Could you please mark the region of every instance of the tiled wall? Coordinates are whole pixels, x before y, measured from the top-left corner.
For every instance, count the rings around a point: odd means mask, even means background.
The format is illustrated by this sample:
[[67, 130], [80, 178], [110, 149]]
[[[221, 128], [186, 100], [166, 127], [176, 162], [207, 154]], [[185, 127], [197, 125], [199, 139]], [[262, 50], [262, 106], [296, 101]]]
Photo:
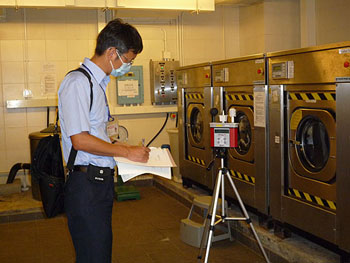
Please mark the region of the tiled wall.
[[[46, 127], [46, 108], [6, 109], [6, 100], [23, 99], [23, 89], [31, 89], [34, 98], [55, 96], [51, 94], [44, 94], [41, 83], [43, 72], [43, 66], [48, 63], [54, 64], [56, 73], [56, 84], [58, 85], [68, 70], [77, 67], [84, 56], [92, 56], [97, 30], [97, 12], [93, 10], [34, 9], [6, 9], [6, 19], [0, 22], [0, 66], [1, 70], [0, 79], [0, 154], [0, 172], [7, 172], [17, 162], [30, 162], [30, 149], [28, 136], [31, 132], [38, 131]], [[54, 109], [50, 110], [51, 123], [55, 118]]]
[[324, 44], [337, 42], [346, 41], [350, 40], [349, 19], [350, 1], [346, 0], [335, 0], [331, 1], [325, 0], [315, 0], [316, 16], [316, 40], [317, 44]]
[[[18, 109], [6, 109], [5, 102], [9, 99], [22, 98], [22, 93], [25, 88], [32, 89], [34, 96], [43, 96], [41, 84], [43, 65], [50, 63], [55, 64], [57, 86], [68, 70], [75, 68], [86, 57], [92, 57], [98, 28], [97, 10], [42, 9], [19, 9], [6, 9], [6, 19], [0, 22], [0, 173], [6, 173], [16, 162], [30, 162], [28, 134], [46, 127], [46, 108]], [[259, 4], [243, 7], [217, 6], [215, 12], [195, 14], [184, 12], [169, 16], [164, 15], [161, 19], [146, 19], [141, 11], [135, 11], [132, 19], [127, 16], [123, 17], [138, 28], [144, 40], [144, 50], [137, 58], [135, 64], [143, 66], [144, 72], [145, 100], [144, 105], [150, 105], [149, 74], [149, 59], [160, 60], [164, 49], [164, 38], [166, 33], [166, 49], [171, 52], [172, 58], [180, 61], [182, 65], [186, 65], [224, 59], [263, 52], [300, 47], [300, 6], [297, 0], [270, 0]], [[349, 40], [349, 30], [347, 30], [347, 13], [350, 3], [346, 0], [317, 0], [315, 5], [316, 9], [316, 26], [317, 44]], [[120, 124], [126, 126], [129, 131], [129, 143], [138, 144], [142, 137], [149, 141], [163, 124], [166, 114], [146, 114], [119, 116]], [[108, 90], [109, 101], [112, 107], [116, 107], [116, 97], [115, 80], [113, 79]], [[155, 142], [155, 147], [169, 142], [167, 133], [164, 131]], [[175, 127], [175, 120], [170, 120], [166, 128]], [[55, 114], [53, 108], [50, 112], [50, 120], [54, 120]]]
[[[5, 104], [6, 100], [17, 99], [23, 99], [23, 91], [26, 87], [32, 91], [35, 98], [46, 96], [43, 92], [41, 83], [43, 74], [43, 66], [49, 63], [54, 64], [56, 72], [57, 87], [68, 71], [77, 67], [84, 57], [91, 57], [93, 53], [97, 31], [97, 11], [93, 10], [35, 9], [21, 9], [17, 11], [13, 9], [6, 9], [6, 20], [0, 23], [0, 99], [0, 165], [0, 173], [7, 173], [16, 162], [30, 162], [30, 149], [28, 135], [32, 132], [38, 131], [46, 127], [46, 108], [7, 109]], [[193, 14], [184, 13], [181, 18], [175, 18], [163, 19], [164, 23], [145, 23], [143, 18], [131, 19], [123, 18], [137, 27], [144, 40], [144, 50], [137, 58], [134, 65], [142, 65], [144, 70], [145, 101], [143, 105], [150, 105], [149, 74], [149, 59], [161, 60], [164, 47], [164, 38], [166, 34], [166, 49], [171, 52], [172, 58], [179, 60], [181, 51], [183, 55], [183, 65], [221, 59], [232, 56], [239, 56], [238, 49], [227, 48], [227, 44], [237, 43], [236, 25], [231, 28], [232, 23], [238, 23], [237, 8], [219, 8], [215, 13]], [[129, 143], [138, 144], [143, 137], [148, 141], [158, 132], [165, 119], [165, 114], [130, 115], [120, 116], [118, 121], [129, 130]], [[166, 129], [175, 127], [175, 120], [169, 120], [165, 129], [153, 145], [158, 146], [164, 143], [169, 143], [168, 136]], [[108, 92], [111, 107], [117, 106], [115, 83], [113, 77]], [[183, 50], [180, 51], [179, 37], [179, 31], [184, 35]], [[50, 121], [54, 120], [55, 116], [54, 109], [50, 110]], [[225, 34], [224, 29], [233, 35]], [[183, 28], [178, 22], [183, 22]], [[231, 10], [235, 15], [230, 15]]]
[[239, 11], [240, 41], [240, 54], [245, 55], [289, 49], [298, 48], [300, 47], [300, 12], [299, 1], [291, 0], [281, 0], [279, 1], [265, 1], [255, 5], [243, 7], [241, 7]]

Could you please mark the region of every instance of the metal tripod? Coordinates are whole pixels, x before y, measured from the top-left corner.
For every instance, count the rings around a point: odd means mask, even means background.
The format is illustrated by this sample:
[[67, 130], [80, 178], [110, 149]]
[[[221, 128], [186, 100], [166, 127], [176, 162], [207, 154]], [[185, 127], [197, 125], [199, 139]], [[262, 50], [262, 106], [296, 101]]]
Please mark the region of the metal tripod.
[[[267, 263], [271, 263], [270, 262], [265, 251], [257, 234], [243, 203], [235, 185], [230, 175], [228, 170], [224, 166], [224, 161], [226, 150], [225, 148], [223, 149], [219, 149], [219, 156], [221, 160], [221, 167], [219, 170], [214, 189], [213, 197], [211, 203], [206, 220], [205, 228], [204, 229], [199, 252], [198, 259], [198, 263], [203, 262], [203, 253], [205, 248], [206, 248], [205, 252], [204, 263], [207, 263], [208, 261], [210, 249], [212, 242], [213, 234], [215, 229], [215, 225], [221, 222], [230, 221], [245, 221], [249, 224], [254, 236], [258, 243], [260, 249]], [[245, 217], [227, 217], [226, 212], [224, 208], [225, 199], [224, 180], [225, 175], [226, 175], [233, 189], [243, 213]], [[216, 215], [217, 211], [218, 201], [220, 189], [221, 189], [221, 195], [222, 203], [221, 216]], [[215, 220], [217, 217], [219, 218], [215, 223]]]

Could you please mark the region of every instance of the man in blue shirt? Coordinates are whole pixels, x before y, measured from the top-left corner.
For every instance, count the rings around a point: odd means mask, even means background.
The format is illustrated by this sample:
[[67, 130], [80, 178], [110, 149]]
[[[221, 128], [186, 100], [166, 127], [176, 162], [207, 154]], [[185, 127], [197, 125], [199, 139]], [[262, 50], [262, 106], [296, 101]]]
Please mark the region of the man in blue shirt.
[[108, 23], [98, 36], [95, 53], [91, 59], [85, 58], [84, 62], [81, 67], [90, 75], [92, 84], [92, 99], [89, 80], [82, 72], [75, 71], [68, 74], [62, 82], [58, 92], [59, 100], [59, 116], [61, 128], [62, 142], [64, 157], [67, 164], [72, 147], [77, 151], [73, 169], [69, 173], [65, 189], [65, 210], [67, 215], [69, 228], [76, 252], [76, 263], [111, 263], [112, 235], [111, 220], [114, 191], [114, 182], [113, 178], [115, 165], [114, 156], [124, 157], [134, 161], [147, 162], [149, 154], [149, 149], [142, 146], [132, 146], [124, 144], [111, 144], [106, 127], [111, 118], [106, 95], [106, 87], [110, 80], [109, 75], [120, 76], [128, 72], [136, 56], [142, 51], [143, 47], [141, 36], [134, 27], [117, 19]]

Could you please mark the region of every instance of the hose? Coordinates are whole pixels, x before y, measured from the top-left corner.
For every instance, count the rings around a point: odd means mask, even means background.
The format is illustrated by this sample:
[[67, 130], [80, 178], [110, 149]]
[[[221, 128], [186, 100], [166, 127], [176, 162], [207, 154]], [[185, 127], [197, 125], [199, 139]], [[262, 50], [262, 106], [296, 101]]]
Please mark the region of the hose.
[[150, 147], [149, 146], [158, 136], [162, 131], [164, 128], [167, 122], [169, 117], [169, 113], [166, 113], [166, 118], [164, 123], [160, 130], [158, 132], [151, 140], [146, 146], [146, 147]]
[[22, 169], [28, 169], [29, 171], [30, 167], [30, 164], [28, 163], [15, 163], [17, 164], [13, 165], [8, 176], [8, 178], [6, 183], [9, 184], [13, 183], [14, 180], [16, 176], [18, 171]]

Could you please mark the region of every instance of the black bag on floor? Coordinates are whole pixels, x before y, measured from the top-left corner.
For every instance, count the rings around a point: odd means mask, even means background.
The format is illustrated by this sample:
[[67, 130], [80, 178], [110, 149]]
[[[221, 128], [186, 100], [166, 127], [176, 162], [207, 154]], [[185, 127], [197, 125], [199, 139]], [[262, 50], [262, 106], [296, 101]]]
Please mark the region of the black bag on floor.
[[47, 217], [51, 218], [64, 211], [64, 186], [65, 180], [63, 163], [59, 135], [55, 134], [42, 138], [39, 142], [34, 154], [31, 166], [31, 174], [39, 183], [40, 192], [44, 210]]

